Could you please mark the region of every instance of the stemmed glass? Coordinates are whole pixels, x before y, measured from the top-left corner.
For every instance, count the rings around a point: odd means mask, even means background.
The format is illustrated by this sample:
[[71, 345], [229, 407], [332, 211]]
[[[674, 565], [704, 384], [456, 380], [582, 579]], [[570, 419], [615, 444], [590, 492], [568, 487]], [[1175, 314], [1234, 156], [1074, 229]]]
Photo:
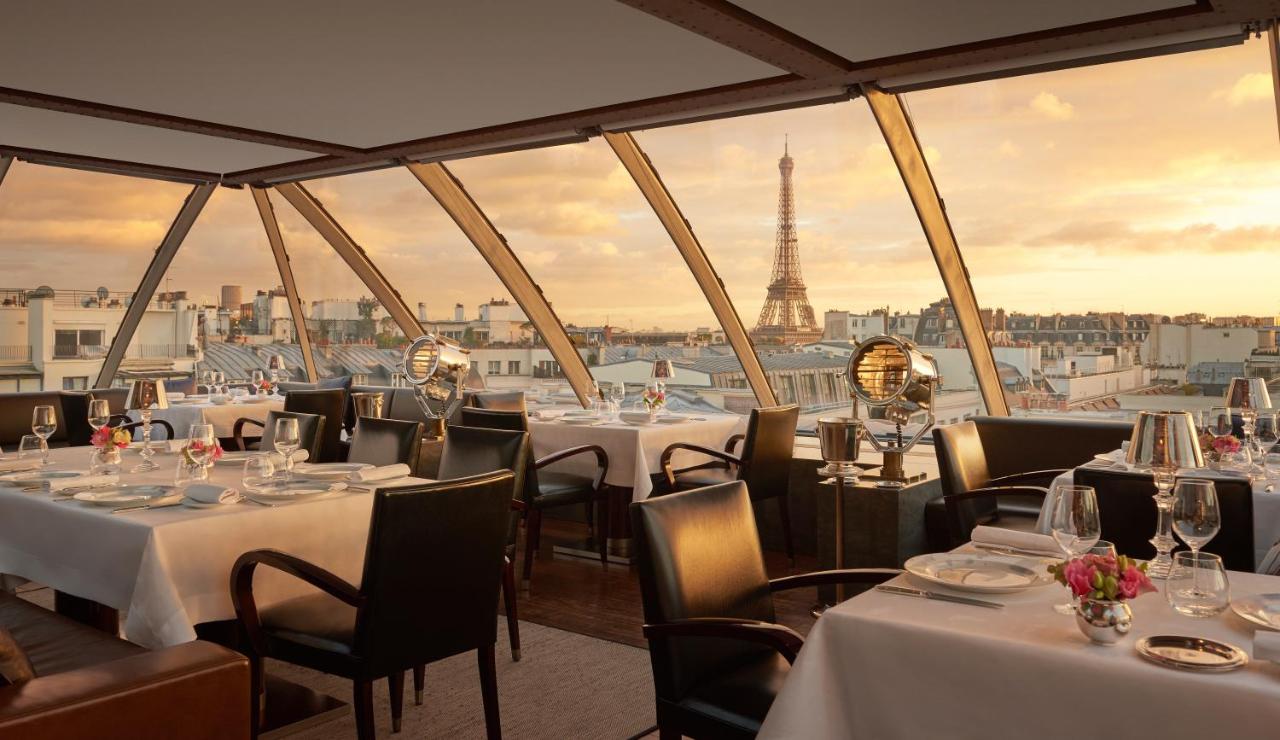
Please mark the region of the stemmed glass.
[[[1215, 537], [1221, 527], [1221, 514], [1215, 486], [1212, 480], [1190, 478], [1180, 480], [1176, 483], [1173, 494], [1173, 530], [1191, 549], [1192, 561], [1198, 561], [1198, 554], [1201, 548]], [[1197, 575], [1199, 568], [1195, 568], [1193, 573], [1192, 596], [1199, 595]]]
[[87, 421], [90, 426], [95, 432], [108, 425], [111, 415], [108, 401], [104, 399], [95, 399], [90, 401], [87, 416]]
[[612, 384], [609, 394], [611, 405], [611, 410], [615, 415], [622, 409], [622, 405], [625, 399], [625, 386], [623, 382], [619, 381]]
[[1233, 428], [1233, 421], [1230, 409], [1225, 407], [1213, 407], [1207, 412], [1204, 430], [1215, 437], [1226, 436], [1232, 434]]
[[[1089, 552], [1100, 539], [1100, 520], [1094, 487], [1065, 484], [1059, 484], [1050, 492], [1051, 502], [1050, 529], [1056, 542], [1069, 559], [1079, 557]], [[1053, 606], [1054, 610], [1062, 614], [1074, 614], [1075, 608], [1073, 601]]]
[[1277, 428], [1277, 415], [1275, 411], [1268, 409], [1257, 411], [1254, 427], [1253, 440], [1254, 449], [1253, 454], [1254, 467], [1252, 473], [1256, 477], [1265, 476], [1264, 461], [1266, 457], [1280, 440], [1280, 432]]
[[251, 377], [254, 388], [255, 395], [263, 393], [261, 387], [264, 380], [264, 375], [261, 369], [253, 369]]
[[211, 463], [217, 444], [213, 425], [200, 423], [190, 425], [188, 437], [187, 448], [192, 461], [206, 468]]
[[48, 439], [57, 431], [57, 421], [54, 406], [42, 405], [33, 408], [32, 425], [32, 432], [41, 439], [41, 453], [42, 465], [49, 465], [49, 456]]
[[297, 418], [278, 418], [275, 425], [273, 440], [275, 450], [284, 457], [284, 481], [287, 486], [291, 481], [293, 469], [292, 453], [300, 448], [300, 436]]

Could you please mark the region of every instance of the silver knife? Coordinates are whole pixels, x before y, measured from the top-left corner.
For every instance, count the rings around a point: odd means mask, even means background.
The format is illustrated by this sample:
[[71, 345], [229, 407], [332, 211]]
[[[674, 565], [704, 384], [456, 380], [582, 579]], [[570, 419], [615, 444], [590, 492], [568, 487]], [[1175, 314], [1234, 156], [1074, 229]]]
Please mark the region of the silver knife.
[[949, 602], [997, 609], [1003, 609], [1005, 605], [1001, 603], [946, 594], [906, 587], [883, 584], [874, 587], [874, 589], [881, 592]]
[[157, 504], [146, 504], [122, 507], [111, 509], [110, 513], [115, 514], [148, 509], [156, 509], [181, 505], [181, 500]]

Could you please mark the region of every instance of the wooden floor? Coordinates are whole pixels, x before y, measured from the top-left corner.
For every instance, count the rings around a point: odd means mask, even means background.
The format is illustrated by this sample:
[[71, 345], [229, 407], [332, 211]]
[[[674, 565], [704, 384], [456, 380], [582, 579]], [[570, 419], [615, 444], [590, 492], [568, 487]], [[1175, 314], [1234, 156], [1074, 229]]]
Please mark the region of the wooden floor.
[[[641, 631], [643, 617], [639, 583], [634, 568], [610, 564], [607, 569], [597, 561], [554, 555], [551, 548], [556, 542], [580, 539], [586, 535], [585, 525], [544, 519], [541, 550], [535, 562], [531, 589], [519, 596], [517, 607], [519, 618], [539, 624], [638, 647], [647, 647]], [[799, 589], [774, 595], [779, 622], [806, 636], [814, 621], [809, 611], [817, 601], [816, 589]], [[766, 552], [766, 563], [771, 578], [814, 570], [814, 558], [800, 556], [793, 572], [784, 553]], [[523, 540], [518, 551], [523, 559]]]

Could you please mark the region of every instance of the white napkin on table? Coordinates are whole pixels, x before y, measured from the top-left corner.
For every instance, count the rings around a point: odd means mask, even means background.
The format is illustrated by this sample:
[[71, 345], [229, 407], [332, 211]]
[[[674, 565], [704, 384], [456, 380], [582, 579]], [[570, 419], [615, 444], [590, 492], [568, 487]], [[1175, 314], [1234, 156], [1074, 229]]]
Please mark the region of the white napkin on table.
[[543, 409], [539, 410], [528, 411], [528, 415], [533, 418], [541, 420], [552, 420], [565, 415], [566, 411], [562, 409]]
[[168, 400], [181, 400], [185, 399], [186, 395], [184, 392], [167, 391], [166, 396]]
[[1258, 629], [1254, 635], [1253, 658], [1280, 663], [1280, 632]]
[[115, 485], [119, 483], [119, 476], [114, 474], [105, 474], [103, 475], [85, 475], [72, 478], [61, 478], [44, 481], [43, 487], [50, 492], [57, 492], [65, 489]]
[[349, 481], [357, 483], [363, 483], [388, 480], [409, 476], [412, 472], [407, 464], [393, 464], [364, 469], [353, 472], [349, 475]]
[[977, 525], [971, 533], [971, 542], [1001, 547], [1005, 547], [1044, 554], [1048, 556], [1062, 556], [1062, 551], [1052, 536], [1030, 532], [1020, 531], [982, 525]]
[[228, 504], [235, 503], [239, 498], [238, 490], [210, 484], [190, 484], [183, 489], [184, 497], [200, 503], [213, 504]]
[[10, 460], [0, 460], [0, 474], [5, 473], [23, 472], [36, 469], [42, 466], [40, 459], [12, 459]]

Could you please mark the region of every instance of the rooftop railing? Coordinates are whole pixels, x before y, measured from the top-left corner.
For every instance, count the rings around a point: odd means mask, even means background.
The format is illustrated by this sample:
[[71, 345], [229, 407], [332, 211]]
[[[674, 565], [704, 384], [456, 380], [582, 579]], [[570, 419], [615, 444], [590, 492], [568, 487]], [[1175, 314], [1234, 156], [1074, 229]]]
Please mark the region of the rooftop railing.
[[31, 358], [31, 349], [29, 345], [0, 345], [0, 362], [29, 362]]

